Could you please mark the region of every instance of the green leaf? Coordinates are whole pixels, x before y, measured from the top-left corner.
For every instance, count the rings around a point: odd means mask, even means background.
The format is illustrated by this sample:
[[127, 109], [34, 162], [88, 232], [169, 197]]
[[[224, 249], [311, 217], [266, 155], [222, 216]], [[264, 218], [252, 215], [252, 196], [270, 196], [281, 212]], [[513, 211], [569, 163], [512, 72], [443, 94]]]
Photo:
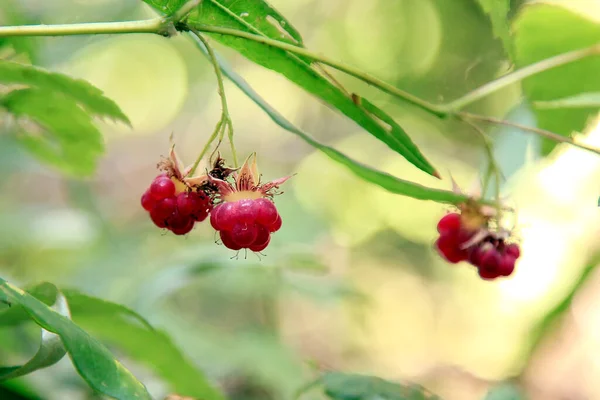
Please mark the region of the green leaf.
[[[255, 63], [280, 73], [293, 82], [337, 109], [409, 161], [422, 170], [432, 175], [437, 175], [435, 168], [431, 165], [404, 131], [399, 127], [395, 129], [385, 129], [386, 122], [368, 112], [353, 100], [349, 94], [345, 93], [329, 80], [308, 61], [288, 52], [249, 40], [216, 34], [209, 34], [213, 38], [237, 51]], [[265, 2], [261, 0], [204, 0], [198, 8], [190, 13], [186, 21], [188, 26], [201, 29], [203, 25], [226, 27], [267, 37], [300, 46], [302, 42], [300, 36], [290, 23]], [[172, 13], [184, 4], [186, 0], [143, 0], [161, 13]]]
[[[59, 336], [42, 328], [41, 333], [41, 343], [37, 352], [31, 360], [22, 366], [16, 367], [4, 367], [0, 368], [0, 382], [5, 380], [14, 378], [25, 375], [40, 369], [53, 365], [62, 359], [66, 353], [66, 351]], [[57, 291], [54, 286], [55, 291], [54, 295], [55, 299], [52, 309], [69, 319], [70, 314], [66, 299], [63, 294]]]
[[[272, 120], [283, 128], [293, 133], [310, 145], [321, 151], [331, 159], [343, 165], [360, 178], [377, 185], [393, 193], [399, 194], [418, 199], [454, 204], [466, 201], [466, 196], [447, 191], [430, 188], [408, 181], [397, 178], [387, 173], [380, 171], [354, 160], [333, 148], [317, 141], [289, 121], [262, 98], [241, 76], [237, 74], [225, 60], [217, 56], [219, 64], [224, 74], [263, 110]], [[192, 36], [200, 49], [206, 53], [201, 41]]]
[[348, 374], [337, 372], [331, 372], [325, 374], [321, 379], [325, 395], [334, 400], [438, 400], [442, 399], [418, 385], [414, 384], [407, 385], [403, 385], [384, 380], [378, 377], [354, 374]]
[[151, 327], [149, 323], [136, 313], [124, 306], [86, 295], [74, 290], [63, 290], [69, 302], [74, 321], [80, 326], [104, 341], [120, 348], [132, 358], [144, 363], [166, 381], [171, 384], [171, 389], [181, 395], [197, 397], [206, 400], [220, 400], [224, 399], [223, 395], [209, 383], [206, 377], [186, 358], [165, 333]]
[[78, 372], [88, 383], [91, 387], [99, 392], [120, 400], [141, 399], [152, 399], [143, 384], [136, 380], [134, 376], [120, 363], [116, 360], [104, 346], [68, 319], [29, 294], [0, 278], [0, 299], [22, 306], [34, 321], [43, 328], [50, 332], [57, 334], [61, 339]]
[[[515, 41], [515, 56], [517, 65], [521, 67], [570, 51], [585, 48], [600, 42], [600, 24], [588, 19], [584, 15], [574, 13], [562, 7], [545, 4], [532, 4], [524, 8], [514, 23]], [[532, 103], [554, 101], [587, 93], [600, 91], [600, 56], [593, 56], [572, 63], [548, 70], [528, 78], [522, 83], [526, 95]], [[597, 113], [597, 107], [590, 108], [536, 109], [536, 114], [539, 127], [567, 136], [576, 131], [582, 131], [590, 117]], [[544, 139], [543, 151], [546, 155], [555, 147], [555, 143]]]
[[29, 65], [25, 65], [8, 61], [0, 60], [0, 84], [10, 85], [13, 84], [25, 85], [37, 88], [44, 89], [48, 92], [58, 92], [69, 98], [74, 102], [80, 105], [90, 114], [101, 117], [109, 117], [130, 124], [128, 118], [112, 100], [104, 96], [101, 90], [100, 90], [84, 80], [75, 79], [63, 74], [51, 72]]
[[504, 383], [499, 385], [492, 388], [485, 396], [484, 400], [525, 400], [526, 398], [516, 385], [508, 383]]
[[590, 92], [551, 101], [538, 101], [533, 103], [534, 107], [541, 109], [573, 108], [593, 108], [600, 109], [600, 92]]
[[492, 26], [492, 30], [495, 37], [501, 40], [505, 49], [509, 54], [511, 52], [512, 46], [510, 35], [510, 30], [508, 20], [508, 14], [510, 10], [510, 0], [477, 0], [483, 10], [489, 17]]
[[16, 116], [34, 122], [42, 129], [37, 129], [31, 124], [22, 123], [16, 137], [18, 141], [38, 158], [43, 161], [56, 166], [68, 173], [75, 175], [79, 174], [90, 175], [95, 169], [97, 160], [104, 150], [103, 138], [99, 130], [95, 127], [89, 114], [78, 106], [75, 101], [57, 92], [38, 88], [13, 90], [0, 99], [0, 105]]

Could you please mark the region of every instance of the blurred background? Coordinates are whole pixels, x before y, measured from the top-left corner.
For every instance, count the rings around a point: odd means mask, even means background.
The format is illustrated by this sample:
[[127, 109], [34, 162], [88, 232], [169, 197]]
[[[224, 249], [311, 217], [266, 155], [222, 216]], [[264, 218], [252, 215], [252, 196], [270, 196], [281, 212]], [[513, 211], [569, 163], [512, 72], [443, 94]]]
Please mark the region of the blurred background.
[[[448, 207], [393, 195], [360, 180], [278, 126], [228, 81], [225, 87], [234, 124], [236, 145], [241, 159], [256, 150], [261, 173], [266, 181], [296, 172], [275, 200], [284, 223], [261, 260], [252, 253], [232, 260], [233, 253], [218, 244], [208, 223], [200, 224], [184, 238], [157, 230], [138, 200], [156, 174], [156, 163], [168, 153], [171, 132], [181, 157], [191, 164], [219, 119], [220, 105], [212, 66], [185, 36], [138, 35], [40, 38], [22, 42], [28, 52], [15, 58], [90, 81], [115, 100], [132, 122], [133, 128], [100, 121], [108, 150], [94, 179], [72, 180], [36, 162], [1, 134], [0, 152], [0, 276], [22, 286], [45, 280], [130, 306], [171, 336], [175, 344], [234, 400], [287, 399], [322, 368], [377, 375], [390, 380], [418, 382], [447, 400], [480, 399], [495, 382], [516, 375], [531, 399], [600, 399], [600, 364], [594, 352], [600, 344], [600, 277], [594, 276], [577, 295], [565, 319], [532, 351], [532, 329], [567, 293], [598, 251], [600, 157], [561, 145], [547, 159], [540, 159], [537, 137], [505, 128], [493, 130], [496, 155], [508, 179], [502, 190], [519, 212], [515, 233], [524, 250], [515, 274], [507, 279], [485, 283], [470, 266], [445, 264], [432, 249], [437, 223]], [[304, 36], [306, 47], [363, 69], [432, 102], [447, 102], [512, 69], [484, 14], [474, 0], [270, 0]], [[450, 173], [466, 191], [477, 181], [486, 163], [478, 137], [463, 125], [437, 119], [347, 77], [336, 75], [345, 86], [382, 106], [403, 126], [445, 178], [441, 182], [424, 174], [361, 129], [281, 77], [216, 44], [216, 48], [267, 101], [312, 136], [372, 166], [427, 186], [450, 189]], [[0, 0], [0, 24], [65, 23], [143, 19], [155, 14], [139, 0]], [[44, 399], [96, 399], [65, 357], [58, 365], [35, 373], [22, 380]], [[498, 92], [472, 107], [473, 112], [506, 117], [523, 124], [536, 124], [516, 85]], [[0, 359], [4, 365], [23, 361], [36, 350], [39, 328], [0, 329]], [[167, 385], [117, 348], [112, 348], [158, 399], [170, 393]], [[600, 19], [597, 1], [554, 1]], [[587, 142], [600, 147], [600, 124], [591, 121]], [[512, 1], [514, 11], [525, 1]], [[321, 398], [317, 393], [302, 398]]]

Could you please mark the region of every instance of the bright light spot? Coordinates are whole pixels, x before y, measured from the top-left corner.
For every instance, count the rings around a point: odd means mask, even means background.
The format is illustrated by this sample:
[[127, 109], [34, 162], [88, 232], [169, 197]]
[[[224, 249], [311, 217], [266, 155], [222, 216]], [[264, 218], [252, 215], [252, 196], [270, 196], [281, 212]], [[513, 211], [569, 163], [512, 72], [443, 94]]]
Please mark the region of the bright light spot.
[[511, 279], [499, 282], [498, 286], [500, 294], [504, 299], [499, 301], [511, 300], [518, 302], [526, 302], [542, 296], [550, 288], [557, 277], [569, 241], [565, 236], [564, 230], [554, 223], [539, 219], [527, 221], [531, 226], [522, 229], [522, 255], [517, 264], [515, 273]]

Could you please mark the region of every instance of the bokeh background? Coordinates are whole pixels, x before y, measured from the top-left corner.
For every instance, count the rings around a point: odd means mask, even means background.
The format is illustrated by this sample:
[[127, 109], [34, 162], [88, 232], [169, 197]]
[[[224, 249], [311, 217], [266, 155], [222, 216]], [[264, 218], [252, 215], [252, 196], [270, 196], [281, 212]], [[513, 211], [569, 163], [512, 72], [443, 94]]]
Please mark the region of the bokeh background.
[[[0, 276], [22, 286], [46, 280], [129, 306], [168, 333], [179, 347], [235, 400], [291, 398], [292, 393], [323, 368], [371, 374], [394, 380], [418, 382], [447, 400], [480, 399], [497, 381], [516, 376], [531, 399], [600, 399], [600, 366], [596, 352], [600, 345], [600, 277], [593, 276], [575, 298], [563, 320], [532, 350], [532, 330], [565, 295], [598, 252], [600, 157], [562, 145], [547, 159], [539, 159], [539, 142], [533, 135], [504, 128], [493, 130], [497, 157], [508, 179], [502, 190], [519, 212], [515, 232], [524, 252], [513, 277], [493, 282], [481, 281], [472, 267], [447, 265], [432, 251], [436, 222], [449, 208], [390, 194], [357, 178], [275, 124], [229, 81], [225, 87], [235, 128], [235, 144], [242, 159], [255, 150], [265, 180], [295, 173], [276, 202], [284, 221], [262, 260], [252, 254], [231, 260], [234, 253], [217, 244], [209, 223], [199, 224], [187, 237], [174, 237], [155, 228], [138, 201], [156, 173], [156, 164], [168, 151], [171, 132], [183, 159], [193, 162], [219, 118], [220, 104], [212, 67], [187, 38], [141, 35], [35, 38], [31, 52], [33, 63], [91, 81], [117, 102], [132, 121], [133, 128], [99, 121], [106, 138], [107, 152], [94, 179], [74, 180], [36, 162], [0, 134]], [[361, 68], [429, 101], [445, 103], [511, 70], [499, 41], [493, 38], [489, 21], [474, 0], [271, 0], [303, 35], [307, 47]], [[216, 48], [266, 100], [309, 134], [372, 166], [428, 186], [450, 189], [450, 173], [465, 190], [477, 182], [486, 162], [478, 136], [461, 124], [438, 120], [350, 78], [335, 74], [345, 86], [381, 105], [402, 125], [444, 175], [442, 182], [425, 175], [361, 129], [281, 77], [216, 44]], [[155, 14], [138, 0], [0, 0], [0, 21], [67, 23], [150, 18]], [[24, 381], [44, 399], [96, 399], [65, 358], [57, 366], [34, 373]], [[516, 85], [480, 101], [471, 110], [527, 124], [536, 124]], [[0, 361], [7, 364], [23, 361], [36, 350], [39, 329], [0, 330]], [[170, 388], [117, 348], [112, 348], [159, 399]], [[600, 22], [600, 3], [594, 0], [553, 1], [575, 9]], [[600, 123], [591, 121], [587, 141], [600, 147]], [[525, 1], [512, 1], [515, 11]]]

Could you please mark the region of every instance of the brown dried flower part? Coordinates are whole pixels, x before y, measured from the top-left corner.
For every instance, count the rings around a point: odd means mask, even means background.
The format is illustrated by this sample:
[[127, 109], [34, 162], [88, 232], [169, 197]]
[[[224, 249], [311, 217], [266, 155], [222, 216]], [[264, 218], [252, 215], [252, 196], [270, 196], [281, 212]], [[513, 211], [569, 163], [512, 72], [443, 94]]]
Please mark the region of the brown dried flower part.
[[211, 172], [208, 176], [208, 181], [216, 187], [219, 197], [224, 201], [230, 202], [245, 199], [257, 199], [263, 197], [272, 197], [276, 189], [292, 176], [287, 176], [262, 184], [260, 182], [260, 176], [256, 161], [256, 154], [252, 153], [239, 170], [224, 169], [230, 173], [228, 173], [233, 179], [233, 183], [223, 179], [215, 178]]
[[198, 176], [189, 176], [192, 169], [192, 165], [185, 167], [175, 150], [175, 147], [172, 143], [168, 158], [164, 158], [159, 162], [157, 166], [159, 170], [166, 172], [171, 179], [176, 184], [177, 192], [180, 192], [189, 189], [196, 189], [206, 182], [207, 178], [206, 174]]
[[[463, 203], [457, 205], [460, 211], [461, 219], [461, 226], [470, 231], [475, 232], [473, 236], [466, 242], [461, 245], [462, 248], [468, 248], [491, 237], [498, 240], [507, 240], [510, 236], [510, 232], [498, 227], [498, 209], [492, 206], [480, 203], [481, 191], [480, 185], [470, 193], [470, 197]], [[459, 194], [466, 194], [460, 188], [451, 176], [452, 186], [452, 192]], [[504, 201], [500, 201], [500, 206], [509, 210], [509, 208]], [[490, 230], [490, 226], [492, 222], [496, 222], [496, 230]]]

